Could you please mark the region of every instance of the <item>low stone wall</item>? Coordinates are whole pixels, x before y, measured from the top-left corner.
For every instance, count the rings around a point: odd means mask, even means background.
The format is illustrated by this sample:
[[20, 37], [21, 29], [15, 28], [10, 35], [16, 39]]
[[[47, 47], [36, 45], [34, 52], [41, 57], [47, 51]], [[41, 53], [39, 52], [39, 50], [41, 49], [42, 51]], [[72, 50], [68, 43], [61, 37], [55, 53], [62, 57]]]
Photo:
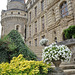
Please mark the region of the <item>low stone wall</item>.
[[69, 47], [72, 52], [72, 55], [71, 62], [75, 63], [75, 39], [70, 39], [60, 42], [56, 43], [59, 45], [65, 45]]

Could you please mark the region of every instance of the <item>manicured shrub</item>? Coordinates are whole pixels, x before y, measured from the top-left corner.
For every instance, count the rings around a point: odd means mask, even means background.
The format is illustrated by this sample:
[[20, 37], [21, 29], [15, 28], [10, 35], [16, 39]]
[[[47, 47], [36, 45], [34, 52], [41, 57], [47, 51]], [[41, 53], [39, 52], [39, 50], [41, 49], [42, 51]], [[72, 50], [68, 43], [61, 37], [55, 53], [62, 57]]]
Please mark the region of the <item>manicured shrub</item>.
[[11, 42], [9, 41], [11, 40], [5, 40], [5, 38], [1, 39], [0, 40], [0, 63], [5, 62], [9, 62], [10, 60], [10, 52], [11, 52], [16, 49], [15, 45]]
[[10, 40], [11, 38], [11, 42], [13, 42], [14, 43], [16, 47], [16, 52], [14, 49], [13, 52], [11, 54], [12, 57], [17, 56], [20, 54], [23, 54], [24, 58], [26, 58], [28, 60], [36, 60], [36, 56], [26, 45], [23, 40], [21, 36], [18, 32], [19, 31], [13, 30], [7, 35]]
[[49, 69], [50, 67], [51, 66], [44, 63], [41, 61], [29, 61], [24, 59], [26, 58], [22, 58], [24, 57], [20, 54], [18, 57], [13, 57], [13, 58], [10, 63], [4, 63], [0, 64], [0, 74], [3, 75], [47, 75], [48, 71], [48, 67]]
[[68, 39], [75, 38], [75, 25], [70, 26], [67, 30], [66, 28], [64, 31], [64, 34], [66, 39]]
[[15, 30], [11, 31], [7, 36], [5, 36], [1, 39], [0, 40], [0, 63], [5, 62], [10, 62], [10, 61], [13, 57], [17, 57], [19, 54], [23, 54], [24, 58], [26, 58], [28, 60], [36, 60], [36, 55], [32, 52], [30, 50], [25, 44], [21, 37], [21, 35]]

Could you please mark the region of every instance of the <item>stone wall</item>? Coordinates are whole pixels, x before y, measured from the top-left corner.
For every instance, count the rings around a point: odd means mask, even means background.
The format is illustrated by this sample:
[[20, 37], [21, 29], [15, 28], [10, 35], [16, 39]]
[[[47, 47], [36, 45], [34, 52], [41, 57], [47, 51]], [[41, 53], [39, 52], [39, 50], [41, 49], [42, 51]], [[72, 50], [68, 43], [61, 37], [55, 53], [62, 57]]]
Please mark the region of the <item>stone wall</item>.
[[[74, 9], [72, 5], [73, 5], [71, 1], [69, 0], [65, 0], [67, 2], [68, 12], [68, 16], [65, 16], [63, 19], [60, 15], [60, 6], [63, 1], [64, 3], [64, 0], [48, 0], [44, 0], [44, 9], [45, 10], [41, 11], [41, 1], [43, 0], [37, 0], [39, 1], [35, 0], [38, 2], [36, 2], [32, 5], [31, 6], [28, 10], [28, 14], [27, 29], [27, 33], [26, 44], [29, 45], [30, 40], [31, 42], [31, 46], [35, 46], [35, 39], [37, 39], [37, 45], [40, 46], [39, 42], [42, 38], [42, 36], [45, 36], [45, 38], [49, 39], [49, 44], [55, 42], [55, 37], [56, 37], [58, 42], [63, 41], [63, 30], [67, 28], [72, 25], [74, 25], [74, 18], [73, 9]], [[44, 15], [44, 22], [45, 28], [46, 29], [42, 30], [42, 23], [41, 19]], [[35, 33], [35, 23], [37, 20], [37, 33]], [[37, 7], [37, 16], [35, 16], [35, 7]], [[31, 25], [31, 37], [30, 35], [29, 28]], [[31, 13], [31, 22], [30, 19], [30, 11]]]
[[15, 30], [16, 30], [16, 26], [19, 25], [19, 32], [24, 38], [25, 36], [25, 26], [27, 22], [27, 13], [25, 11], [17, 10], [11, 10], [3, 12], [2, 13], [1, 21], [2, 29], [2, 35], [1, 33], [2, 36], [7, 35], [10, 31], [14, 29]]

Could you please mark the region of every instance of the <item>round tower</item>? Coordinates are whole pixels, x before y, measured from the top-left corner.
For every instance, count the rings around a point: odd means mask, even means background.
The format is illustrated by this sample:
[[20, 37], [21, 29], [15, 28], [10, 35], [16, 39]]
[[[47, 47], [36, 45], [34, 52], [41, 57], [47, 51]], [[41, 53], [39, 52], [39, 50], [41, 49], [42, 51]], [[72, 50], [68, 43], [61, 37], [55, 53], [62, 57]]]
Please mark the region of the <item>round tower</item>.
[[10, 31], [14, 29], [14, 30], [18, 30], [19, 33], [22, 34], [23, 37], [25, 37], [25, 26], [27, 22], [27, 13], [25, 11], [25, 5], [24, 0], [8, 0], [7, 6], [7, 10], [3, 10], [2, 13], [1, 19], [2, 31], [2, 36], [7, 35], [9, 32], [10, 34]]

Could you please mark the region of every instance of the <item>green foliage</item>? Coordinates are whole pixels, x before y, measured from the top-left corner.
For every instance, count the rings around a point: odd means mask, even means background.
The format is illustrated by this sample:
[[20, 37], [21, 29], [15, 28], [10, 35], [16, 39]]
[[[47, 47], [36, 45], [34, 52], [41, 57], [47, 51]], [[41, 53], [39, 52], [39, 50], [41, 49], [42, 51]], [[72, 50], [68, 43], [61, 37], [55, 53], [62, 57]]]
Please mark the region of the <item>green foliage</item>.
[[9, 62], [10, 60], [10, 53], [11, 51], [15, 50], [15, 45], [14, 44], [9, 41], [11, 40], [5, 40], [5, 37], [4, 39], [0, 39], [0, 63], [5, 62]]
[[36, 55], [32, 52], [30, 50], [25, 44], [20, 35], [17, 31], [14, 30], [12, 31], [6, 36], [2, 39], [0, 39], [0, 63], [5, 62], [10, 62], [10, 61], [13, 57], [17, 57], [19, 54], [23, 54], [24, 58], [26, 58], [28, 60], [35, 60], [36, 59]]
[[44, 63], [41, 61], [29, 61], [24, 59], [26, 58], [22, 58], [24, 57], [20, 54], [18, 57], [13, 57], [13, 58], [10, 63], [4, 63], [0, 64], [0, 74], [3, 75], [47, 75], [48, 71], [48, 67], [49, 69], [50, 67], [51, 66]]
[[2, 40], [0, 38], [0, 63], [8, 61], [7, 60], [8, 56], [7, 57], [7, 52], [8, 46], [7, 48], [7, 43], [6, 43]]
[[74, 38], [75, 38], [75, 34], [71, 36], [73, 37]]
[[8, 60], [8, 56], [7, 51], [3, 51], [5, 50], [1, 51], [0, 52], [0, 63], [5, 62], [9, 61]]
[[75, 38], [75, 25], [70, 26], [67, 30], [66, 28], [64, 31], [64, 34], [66, 39], [68, 39]]
[[[7, 38], [8, 37], [11, 41], [11, 42], [15, 44], [16, 48], [16, 50], [12, 49], [13, 51], [11, 57], [18, 56], [19, 54], [23, 54], [24, 58], [26, 58], [28, 60], [35, 60], [36, 59], [36, 55], [32, 52], [31, 51], [25, 44], [21, 36], [18, 32], [19, 31], [13, 30], [8, 34]], [[11, 45], [9, 47], [13, 48]]]

